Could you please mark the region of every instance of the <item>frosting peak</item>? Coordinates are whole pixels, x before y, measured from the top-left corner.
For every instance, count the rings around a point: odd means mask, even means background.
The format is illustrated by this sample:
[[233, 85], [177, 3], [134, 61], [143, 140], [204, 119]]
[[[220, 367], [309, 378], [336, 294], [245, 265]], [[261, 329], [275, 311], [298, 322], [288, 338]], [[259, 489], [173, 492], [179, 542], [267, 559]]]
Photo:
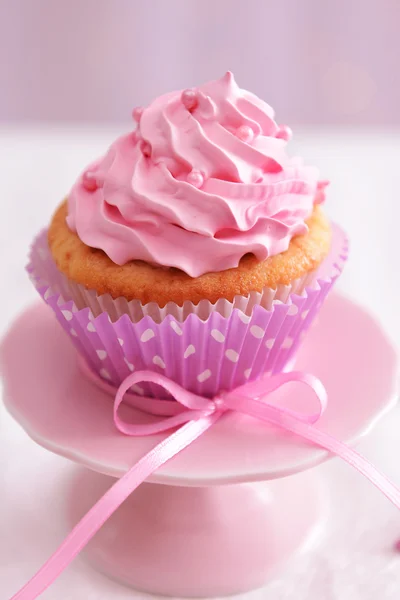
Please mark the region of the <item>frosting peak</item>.
[[325, 181], [318, 185], [318, 171], [313, 167], [303, 166], [300, 159], [287, 157], [285, 147], [291, 135], [290, 128], [276, 125], [272, 108], [254, 95], [238, 87], [230, 72], [219, 80], [210, 82], [198, 88], [169, 93], [154, 100], [148, 107], [134, 109], [133, 116], [138, 129], [115, 140], [105, 156], [88, 167], [72, 188], [68, 203], [68, 224], [88, 246], [100, 248], [118, 265], [133, 260], [141, 260], [157, 265], [179, 268], [192, 277], [237, 266], [245, 254], [252, 253], [260, 260], [287, 250], [292, 236], [307, 232], [305, 221], [311, 214], [315, 197], [321, 202]]

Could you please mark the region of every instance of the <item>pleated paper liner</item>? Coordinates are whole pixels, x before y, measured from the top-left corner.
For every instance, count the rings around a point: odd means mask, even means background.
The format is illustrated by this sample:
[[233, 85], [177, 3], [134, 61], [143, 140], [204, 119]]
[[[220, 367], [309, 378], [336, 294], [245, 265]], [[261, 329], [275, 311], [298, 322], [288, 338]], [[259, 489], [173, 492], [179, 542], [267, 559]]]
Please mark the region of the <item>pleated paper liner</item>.
[[[247, 297], [237, 296], [232, 303], [222, 299], [214, 304], [204, 300], [197, 305], [186, 302], [182, 308], [172, 303], [161, 309], [154, 303], [143, 305], [139, 301], [128, 302], [122, 298], [114, 300], [109, 296], [101, 296], [69, 281], [57, 268], [49, 251], [46, 232], [42, 232], [33, 243], [27, 269], [36, 288], [44, 300], [53, 310], [59, 322], [88, 363], [101, 377], [117, 385], [132, 371], [147, 369], [159, 371], [191, 391], [204, 396], [213, 396], [220, 390], [234, 388], [267, 372], [274, 373], [287, 369], [293, 358], [303, 337], [317, 314], [326, 296], [343, 269], [347, 256], [347, 239], [342, 230], [333, 224], [333, 239], [330, 253], [317, 270], [305, 278], [274, 290], [267, 288], [261, 293], [254, 292]], [[136, 394], [159, 395], [159, 390], [147, 384], [135, 387]]]

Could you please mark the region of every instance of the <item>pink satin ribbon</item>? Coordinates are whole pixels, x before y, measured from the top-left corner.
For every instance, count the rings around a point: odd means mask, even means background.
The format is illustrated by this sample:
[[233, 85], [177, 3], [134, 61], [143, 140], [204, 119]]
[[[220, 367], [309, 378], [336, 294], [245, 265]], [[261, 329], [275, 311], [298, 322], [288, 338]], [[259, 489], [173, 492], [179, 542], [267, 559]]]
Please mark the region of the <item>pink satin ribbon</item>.
[[[229, 392], [225, 392], [210, 400], [189, 392], [163, 375], [149, 371], [143, 371], [131, 374], [126, 378], [117, 391], [84, 366], [86, 373], [97, 385], [115, 395], [114, 408], [114, 422], [119, 431], [130, 436], [152, 435], [179, 427], [141, 459], [120, 479], [116, 482], [79, 522], [57, 550], [36, 574], [11, 600], [33, 600], [48, 588], [84, 547], [107, 520], [132, 492], [157, 469], [179, 453], [207, 430], [227, 411], [236, 411], [277, 426], [323, 448], [340, 457], [364, 475], [400, 510], [400, 490], [363, 457], [354, 450], [314, 426], [323, 413], [327, 405], [327, 395], [322, 383], [314, 376], [301, 372], [281, 373], [246, 384]], [[266, 402], [268, 395], [289, 382], [303, 383], [311, 389], [317, 401], [317, 408], [314, 413], [306, 414], [279, 407]], [[163, 417], [157, 421], [145, 424], [130, 424], [120, 418], [118, 411], [125, 395], [129, 395], [129, 403], [150, 414]], [[128, 392], [133, 385], [142, 382], [158, 384], [172, 396], [175, 400], [163, 400], [136, 396]]]

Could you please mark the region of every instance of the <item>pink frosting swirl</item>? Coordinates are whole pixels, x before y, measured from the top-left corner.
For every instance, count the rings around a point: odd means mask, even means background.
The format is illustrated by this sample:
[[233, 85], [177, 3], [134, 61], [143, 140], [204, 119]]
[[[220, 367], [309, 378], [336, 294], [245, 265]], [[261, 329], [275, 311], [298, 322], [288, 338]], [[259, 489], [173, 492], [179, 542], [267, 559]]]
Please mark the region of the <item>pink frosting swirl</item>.
[[134, 111], [134, 117], [138, 122], [137, 130], [116, 140], [103, 158], [92, 164], [72, 188], [68, 202], [68, 225], [86, 245], [102, 249], [112, 261], [120, 265], [132, 260], [142, 260], [155, 265], [179, 268], [192, 277], [236, 267], [244, 254], [253, 253], [260, 261], [286, 250], [292, 237], [307, 232], [305, 221], [311, 214], [315, 197], [321, 199], [322, 189], [318, 182], [318, 171], [313, 167], [303, 166], [302, 160], [288, 157], [285, 151], [290, 129], [277, 127], [271, 107], [252, 94], [238, 87], [231, 73], [227, 73], [224, 77], [195, 89], [167, 94], [158, 98], [145, 109]]

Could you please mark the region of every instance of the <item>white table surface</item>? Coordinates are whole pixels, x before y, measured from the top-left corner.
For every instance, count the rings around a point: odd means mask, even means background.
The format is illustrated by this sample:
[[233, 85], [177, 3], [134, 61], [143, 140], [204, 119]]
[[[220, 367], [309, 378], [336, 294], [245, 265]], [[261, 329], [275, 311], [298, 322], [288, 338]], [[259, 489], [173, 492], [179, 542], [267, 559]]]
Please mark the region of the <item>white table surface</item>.
[[[358, 299], [377, 314], [395, 344], [400, 341], [400, 301], [399, 267], [400, 207], [398, 185], [400, 146], [400, 135], [381, 132], [327, 130], [299, 132], [294, 145], [304, 157], [318, 165], [322, 174], [333, 182], [326, 207], [329, 214], [346, 228], [351, 238], [351, 258], [338, 285], [339, 289]], [[331, 499], [328, 525], [318, 546], [292, 559], [281, 574], [264, 589], [239, 597], [253, 600], [392, 600], [400, 596], [400, 554], [392, 551], [393, 544], [400, 535], [400, 514], [363, 478], [336, 459], [318, 468], [329, 486]], [[48, 222], [50, 214], [85, 164], [101, 153], [123, 127], [117, 129], [49, 128], [39, 129], [0, 128], [0, 336], [4, 333], [15, 316], [37, 297], [24, 271], [28, 246], [33, 236]], [[0, 599], [7, 599], [26, 581], [51, 553], [66, 533], [63, 511], [63, 487], [73, 466], [66, 460], [56, 456], [35, 445], [0, 407]], [[79, 557], [42, 597], [47, 600], [91, 600], [141, 598], [140, 594], [112, 582], [92, 569]], [[396, 407], [360, 445], [360, 450], [400, 485], [400, 408]]]

